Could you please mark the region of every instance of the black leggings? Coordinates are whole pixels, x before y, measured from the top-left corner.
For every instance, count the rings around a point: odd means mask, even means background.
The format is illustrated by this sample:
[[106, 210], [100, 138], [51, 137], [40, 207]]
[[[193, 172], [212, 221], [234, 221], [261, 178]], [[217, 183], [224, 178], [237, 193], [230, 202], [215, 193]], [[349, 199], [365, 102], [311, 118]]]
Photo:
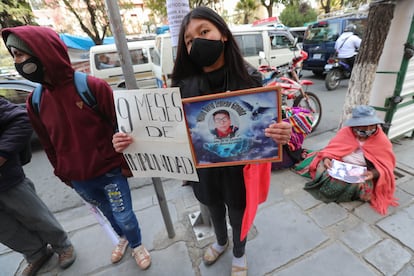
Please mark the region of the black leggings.
[[[246, 238], [242, 241], [240, 241], [241, 229], [244, 210], [236, 209], [232, 208], [228, 208], [228, 214], [233, 235], [233, 255], [238, 258], [242, 257], [245, 252]], [[222, 204], [210, 205], [208, 207], [211, 216], [217, 241], [219, 245], [225, 245], [228, 239], [228, 236], [226, 220], [226, 207], [224, 203], [220, 203]]]

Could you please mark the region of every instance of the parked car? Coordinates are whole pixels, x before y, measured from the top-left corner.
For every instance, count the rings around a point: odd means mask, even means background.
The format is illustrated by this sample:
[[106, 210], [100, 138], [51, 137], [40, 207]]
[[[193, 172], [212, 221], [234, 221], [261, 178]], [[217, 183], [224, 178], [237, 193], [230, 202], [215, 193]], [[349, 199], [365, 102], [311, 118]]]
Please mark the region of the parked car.
[[[287, 28], [282, 28], [263, 26], [242, 25], [231, 27], [231, 30], [245, 60], [255, 67], [261, 65], [262, 59], [258, 54], [263, 51], [269, 63], [269, 65], [277, 67], [287, 65], [292, 59], [294, 55], [292, 48], [294, 44], [294, 37]], [[159, 60], [153, 62], [153, 68], [157, 81], [158, 87], [168, 87], [170, 84], [170, 79], [173, 68], [176, 55], [176, 47], [172, 45], [170, 33], [166, 33], [157, 36], [155, 40], [155, 49], [159, 56]]]
[[338, 17], [334, 17], [322, 19], [310, 25], [309, 26], [305, 34], [303, 42], [303, 48], [308, 54], [308, 59], [303, 62], [302, 70], [311, 70], [316, 75], [322, 75], [324, 72], [324, 68], [328, 60], [335, 52], [335, 43], [337, 39], [343, 32], [346, 26], [350, 24], [356, 24], [358, 35], [363, 39], [367, 24], [367, 13], [357, 13]]
[[[3, 97], [16, 104], [21, 105], [22, 108], [26, 108], [26, 100], [28, 96], [39, 84], [24, 79], [18, 80], [0, 79], [0, 96]], [[38, 141], [35, 132], [33, 132], [32, 139], [32, 144]]]
[[[113, 89], [125, 88], [125, 82], [122, 69], [119, 55], [115, 44], [109, 44], [105, 45], [97, 45], [90, 48], [90, 75], [101, 78], [108, 82]], [[144, 40], [128, 42], [127, 45], [130, 52], [133, 69], [136, 79], [138, 88], [153, 88], [157, 87], [157, 82], [152, 69], [152, 63], [157, 61], [159, 59], [154, 50], [155, 46], [155, 41], [153, 40]]]
[[306, 32], [308, 28], [307, 26], [303, 26], [301, 27], [289, 27], [289, 30], [296, 39], [296, 37], [298, 38], [297, 43], [298, 41], [298, 45], [301, 49], [303, 46], [303, 40]]
[[2, 79], [0, 82], [0, 96], [5, 98], [14, 103], [21, 105], [25, 108], [25, 104], [27, 97], [39, 84], [26, 80], [16, 80]]

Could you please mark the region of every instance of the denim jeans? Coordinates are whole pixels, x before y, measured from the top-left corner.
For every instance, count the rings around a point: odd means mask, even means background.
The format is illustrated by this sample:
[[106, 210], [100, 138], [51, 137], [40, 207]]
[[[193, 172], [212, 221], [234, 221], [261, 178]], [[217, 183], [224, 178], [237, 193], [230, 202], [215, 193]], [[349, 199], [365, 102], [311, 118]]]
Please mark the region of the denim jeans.
[[74, 188], [83, 199], [93, 205], [97, 206], [110, 223], [116, 233], [120, 236], [125, 236], [129, 242], [131, 249], [141, 245], [141, 233], [138, 221], [132, 208], [131, 193], [127, 179], [121, 173], [121, 169], [117, 168], [101, 176], [85, 181], [71, 181]]

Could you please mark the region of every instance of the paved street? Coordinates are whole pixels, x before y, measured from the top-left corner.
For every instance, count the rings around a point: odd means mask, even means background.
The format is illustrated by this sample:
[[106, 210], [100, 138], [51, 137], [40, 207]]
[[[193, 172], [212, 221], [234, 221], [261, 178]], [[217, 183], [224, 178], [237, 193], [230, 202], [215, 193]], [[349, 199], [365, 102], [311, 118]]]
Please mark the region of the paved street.
[[[396, 195], [400, 201], [400, 206], [389, 210], [389, 214], [383, 217], [373, 211], [369, 204], [358, 202], [342, 204], [326, 204], [314, 199], [309, 193], [303, 190], [303, 185], [307, 180], [288, 170], [273, 172], [270, 194], [266, 202], [260, 206], [254, 225], [249, 234], [247, 249], [250, 276], [268, 275], [281, 275], [285, 276], [310, 275], [326, 276], [335, 275], [388, 275], [409, 276], [414, 275], [414, 239], [412, 232], [414, 225], [414, 206], [413, 202], [414, 188], [414, 162], [411, 157], [414, 141], [406, 137], [393, 143], [398, 160], [397, 179], [398, 190]], [[110, 240], [94, 217], [81, 202], [74, 191], [64, 186], [51, 175], [44, 179], [34, 179], [37, 184], [43, 181], [56, 182], [55, 196], [62, 199], [59, 205], [48, 192], [51, 197], [43, 197], [45, 193], [38, 191], [51, 208], [60, 210], [56, 215], [70, 235], [79, 257], [72, 267], [64, 271], [57, 267], [56, 255], [41, 272], [40, 275], [186, 275], [190, 276], [229, 275], [231, 267], [231, 250], [227, 251], [216, 264], [207, 268], [201, 261], [202, 252], [213, 239], [209, 227], [192, 227], [192, 221], [189, 216], [200, 210], [190, 187], [182, 187], [180, 181], [164, 179], [163, 184], [175, 234], [174, 238], [169, 238], [152, 184], [151, 179], [135, 179], [131, 182], [134, 209], [139, 219], [143, 233], [143, 241], [152, 254], [153, 262], [148, 271], [139, 271], [128, 249], [128, 255], [117, 265], [110, 264], [110, 254], [113, 247]], [[14, 275], [26, 265], [21, 255], [13, 252], [4, 247], [0, 247], [0, 275]], [[306, 147], [315, 149], [324, 146], [334, 133], [330, 131], [308, 137]], [[33, 161], [25, 167], [29, 176], [37, 170], [36, 166], [46, 155], [40, 150], [35, 153]], [[199, 228], [205, 234], [204, 238], [198, 239], [193, 230]], [[70, 207], [65, 207], [68, 201], [72, 202]]]

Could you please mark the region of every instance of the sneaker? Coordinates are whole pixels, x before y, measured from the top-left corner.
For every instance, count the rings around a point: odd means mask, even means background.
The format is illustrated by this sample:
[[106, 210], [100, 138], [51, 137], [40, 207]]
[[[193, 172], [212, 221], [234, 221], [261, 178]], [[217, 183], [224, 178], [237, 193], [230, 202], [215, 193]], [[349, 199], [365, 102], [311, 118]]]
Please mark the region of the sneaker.
[[66, 248], [59, 254], [58, 259], [59, 266], [63, 269], [65, 269], [72, 265], [74, 262], [76, 258], [76, 253], [73, 246], [71, 244], [70, 246]]
[[133, 249], [132, 256], [134, 257], [137, 264], [142, 270], [146, 270], [151, 264], [151, 257], [149, 253], [143, 245], [141, 245]]
[[120, 261], [123, 257], [127, 247], [129, 243], [127, 239], [123, 237], [122, 236], [119, 240], [119, 242], [113, 251], [112, 250], [111, 261], [112, 263], [116, 263]]
[[37, 260], [33, 262], [28, 264], [23, 271], [21, 275], [22, 276], [32, 276], [36, 275], [39, 270], [41, 269], [44, 264], [46, 264], [53, 255], [55, 253], [49, 248], [47, 248], [47, 253]]

